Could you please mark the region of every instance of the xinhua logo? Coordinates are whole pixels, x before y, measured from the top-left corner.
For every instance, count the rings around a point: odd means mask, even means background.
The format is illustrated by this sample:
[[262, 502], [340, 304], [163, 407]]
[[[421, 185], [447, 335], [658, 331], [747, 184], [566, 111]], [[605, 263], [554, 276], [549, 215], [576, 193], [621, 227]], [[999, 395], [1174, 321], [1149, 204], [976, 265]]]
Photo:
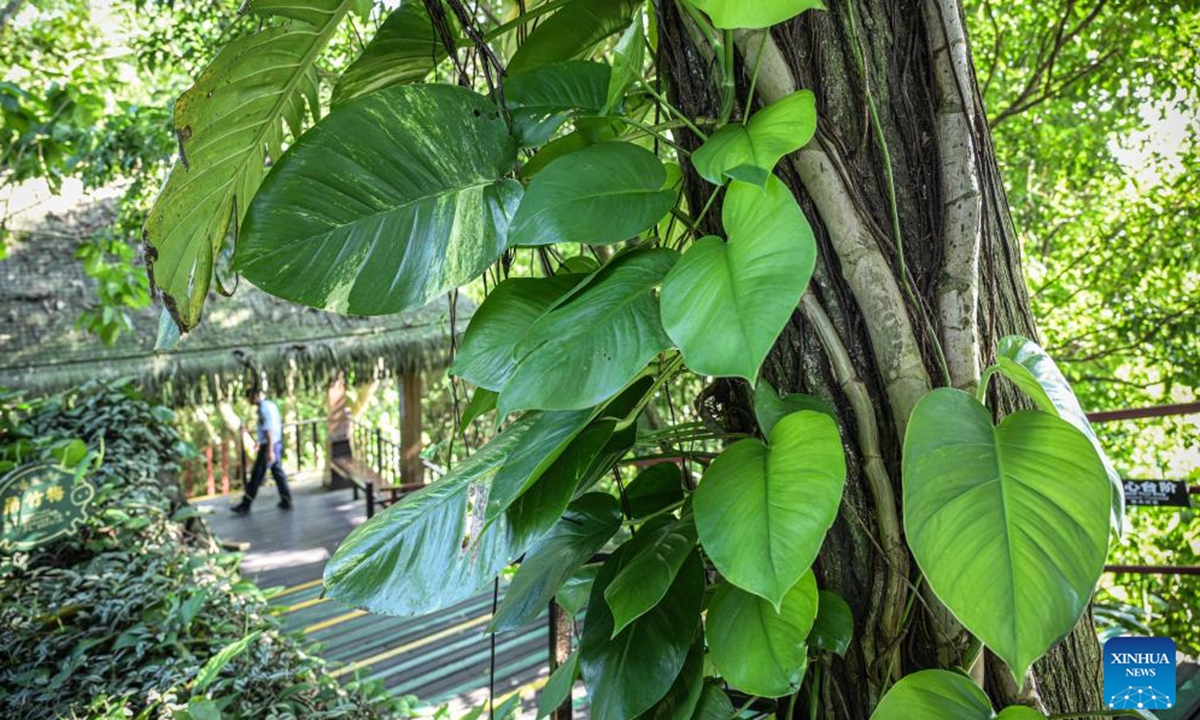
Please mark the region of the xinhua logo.
[[1105, 702], [1110, 709], [1120, 710], [1153, 709], [1168, 709], [1174, 705], [1176, 698], [1176, 653], [1174, 641], [1168, 638], [1123, 636], [1110, 639], [1104, 644], [1104, 688]]

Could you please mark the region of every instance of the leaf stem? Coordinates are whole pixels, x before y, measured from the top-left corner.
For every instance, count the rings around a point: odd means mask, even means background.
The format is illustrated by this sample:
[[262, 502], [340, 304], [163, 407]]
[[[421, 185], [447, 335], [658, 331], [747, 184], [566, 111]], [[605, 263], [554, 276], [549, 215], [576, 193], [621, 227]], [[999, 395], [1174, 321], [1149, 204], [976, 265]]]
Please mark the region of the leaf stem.
[[683, 112], [670, 103], [665, 97], [653, 89], [648, 83], [641, 81], [638, 88], [649, 94], [665, 108], [669, 113], [673, 115], [686, 126], [702, 140], [707, 140], [707, 135], [689, 119], [685, 116]]
[[529, 10], [515, 18], [498, 26], [484, 35], [484, 39], [489, 41], [504, 34], [513, 29], [523, 25], [543, 15], [554, 11], [578, 0], [553, 0], [533, 9]]

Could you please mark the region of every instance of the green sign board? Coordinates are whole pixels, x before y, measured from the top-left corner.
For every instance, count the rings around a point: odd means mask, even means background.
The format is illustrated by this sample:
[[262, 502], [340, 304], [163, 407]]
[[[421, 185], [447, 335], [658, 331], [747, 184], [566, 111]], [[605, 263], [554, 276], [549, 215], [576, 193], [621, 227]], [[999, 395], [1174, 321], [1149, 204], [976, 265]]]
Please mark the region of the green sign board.
[[0, 552], [26, 551], [53, 540], [74, 533], [86, 516], [86, 508], [95, 495], [95, 489], [77, 471], [54, 464], [39, 464], [20, 467], [0, 478], [0, 508], [2, 512], [2, 528], [0, 532]]

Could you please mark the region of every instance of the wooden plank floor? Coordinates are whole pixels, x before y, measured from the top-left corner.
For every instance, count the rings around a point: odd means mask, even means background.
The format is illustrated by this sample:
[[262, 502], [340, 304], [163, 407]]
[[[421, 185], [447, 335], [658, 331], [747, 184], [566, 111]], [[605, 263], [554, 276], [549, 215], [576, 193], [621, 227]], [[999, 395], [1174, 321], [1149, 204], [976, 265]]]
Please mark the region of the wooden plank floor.
[[[263, 588], [283, 588], [271, 601], [280, 610], [286, 630], [300, 632], [312, 640], [319, 655], [335, 663], [334, 675], [347, 679], [355, 677], [380, 679], [392, 693], [417, 696], [420, 701], [432, 705], [449, 704], [454, 713], [487, 701], [490, 637], [483, 632], [492, 613], [492, 594], [489, 590], [436, 613], [412, 619], [367, 614], [322, 596], [321, 577], [325, 563], [343, 538], [365, 519], [365, 502], [352, 500], [351, 490], [325, 491], [317, 474], [297, 476], [293, 483], [294, 508], [287, 512], [276, 508], [278, 496], [273, 484], [265, 485], [247, 518], [228, 511], [240, 496], [202, 499], [194, 503], [205, 511], [207, 525], [220, 540], [248, 544], [241, 567], [243, 575]], [[496, 635], [496, 701], [518, 691], [529, 705], [548, 675], [546, 626], [544, 618], [525, 628]]]

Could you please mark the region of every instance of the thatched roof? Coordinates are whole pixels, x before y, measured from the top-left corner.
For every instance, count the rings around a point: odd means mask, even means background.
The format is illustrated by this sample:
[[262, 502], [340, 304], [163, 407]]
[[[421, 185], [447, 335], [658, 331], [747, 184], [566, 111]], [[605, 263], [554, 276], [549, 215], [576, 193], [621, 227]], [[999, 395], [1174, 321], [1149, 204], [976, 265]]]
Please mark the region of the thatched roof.
[[[178, 403], [221, 396], [259, 372], [273, 389], [293, 384], [321, 387], [340, 369], [364, 377], [445, 366], [450, 336], [449, 299], [440, 300], [416, 312], [372, 318], [347, 317], [307, 308], [274, 298], [243, 281], [232, 298], [211, 294], [200, 327], [183, 337], [174, 351], [156, 354], [153, 350], [160, 312], [158, 304], [134, 314], [135, 333], [123, 332], [113, 346], [107, 346], [96, 337], [74, 326], [81, 313], [97, 302], [94, 282], [72, 256], [78, 246], [112, 218], [112, 203], [107, 201], [64, 214], [44, 216], [36, 226], [18, 230], [9, 241], [8, 257], [0, 261], [0, 386], [36, 393], [56, 391], [94, 379], [131, 378], [148, 392]], [[455, 315], [460, 334], [475, 307], [460, 295]]]

